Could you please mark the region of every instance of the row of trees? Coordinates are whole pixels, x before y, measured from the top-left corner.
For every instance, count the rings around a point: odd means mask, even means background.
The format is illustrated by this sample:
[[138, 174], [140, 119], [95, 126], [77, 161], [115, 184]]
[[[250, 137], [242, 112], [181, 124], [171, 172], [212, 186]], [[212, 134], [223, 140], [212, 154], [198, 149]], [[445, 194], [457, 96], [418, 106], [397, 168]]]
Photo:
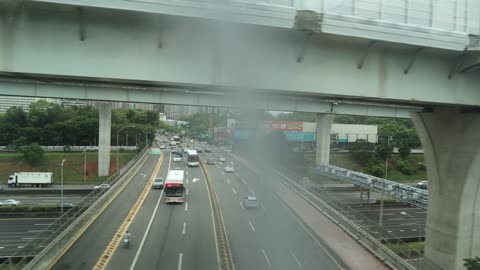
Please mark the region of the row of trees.
[[[37, 143], [41, 145], [98, 145], [99, 121], [98, 109], [91, 107], [63, 107], [58, 104], [45, 101], [38, 101], [30, 105], [27, 113], [20, 107], [12, 107], [3, 114], [0, 114], [0, 145], [6, 145], [18, 149], [22, 146]], [[116, 144], [116, 134], [118, 130], [124, 127], [130, 127], [123, 130], [120, 139], [120, 145], [134, 145], [139, 141], [145, 141], [145, 136], [151, 140], [154, 138], [155, 132], [161, 125], [156, 112], [124, 109], [112, 110], [112, 144]], [[127, 132], [132, 136], [125, 136]]]

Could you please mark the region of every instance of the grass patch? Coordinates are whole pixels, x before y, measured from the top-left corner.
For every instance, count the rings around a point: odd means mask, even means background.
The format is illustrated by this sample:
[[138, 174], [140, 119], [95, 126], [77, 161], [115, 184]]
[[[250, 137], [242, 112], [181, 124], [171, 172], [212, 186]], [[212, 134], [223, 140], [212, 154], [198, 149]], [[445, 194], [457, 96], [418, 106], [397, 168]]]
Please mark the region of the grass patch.
[[[32, 172], [53, 172], [54, 183], [59, 184], [61, 180], [61, 168], [59, 165], [65, 158], [64, 171], [64, 184], [89, 184], [102, 182], [109, 177], [98, 177], [98, 152], [86, 152], [87, 166], [87, 175], [85, 183], [84, 180], [84, 152], [50, 152], [46, 153], [42, 165], [38, 166], [31, 166], [24, 160], [20, 154], [10, 152], [8, 153], [0, 153], [0, 179], [2, 179], [5, 184], [9, 176], [15, 172], [29, 171]], [[121, 152], [119, 155], [119, 166], [120, 168], [135, 156], [136, 152]], [[114, 173], [116, 169], [116, 153], [111, 153], [110, 170], [110, 175]]]

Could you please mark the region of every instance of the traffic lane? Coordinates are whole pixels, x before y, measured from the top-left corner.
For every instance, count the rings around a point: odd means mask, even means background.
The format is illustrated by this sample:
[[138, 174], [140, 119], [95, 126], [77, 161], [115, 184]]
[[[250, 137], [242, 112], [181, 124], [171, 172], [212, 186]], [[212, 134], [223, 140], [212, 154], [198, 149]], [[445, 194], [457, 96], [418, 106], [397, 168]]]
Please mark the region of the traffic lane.
[[[115, 250], [109, 263], [107, 266], [108, 269], [117, 269], [130, 268], [135, 258], [137, 252], [140, 247], [143, 237], [154, 211], [163, 190], [157, 189], [151, 189], [137, 214], [128, 229], [132, 236], [130, 248], [125, 250], [121, 245]], [[145, 245], [142, 250], [142, 256], [144, 252], [152, 252], [150, 259], [151, 258], [157, 258], [159, 254], [156, 254], [157, 249], [152, 245], [150, 245], [150, 241], [157, 242], [161, 234], [155, 229], [162, 227], [162, 224], [152, 223], [151, 230], [146, 240]], [[163, 161], [156, 177], [162, 177], [165, 179], [169, 169], [171, 153], [164, 151]], [[149, 269], [147, 268], [155, 269], [155, 266], [149, 266], [145, 268], [141, 268], [137, 267], [137, 269]], [[158, 209], [156, 214], [157, 218], [162, 209]], [[143, 262], [143, 260], [139, 260], [137, 265]]]
[[185, 252], [183, 255], [183, 265], [182, 269], [219, 269], [213, 222], [211, 205], [205, 176], [201, 166], [198, 167], [190, 167], [186, 169], [187, 177], [186, 175], [187, 183], [186, 185], [188, 193], [186, 196], [188, 205], [184, 205], [181, 210], [186, 215], [184, 223], [186, 227], [182, 227], [182, 234], [184, 238], [184, 244], [183, 248]]
[[[55, 184], [48, 187], [10, 187], [7, 185], [0, 185], [1, 188], [2, 186], [4, 190], [20, 190], [18, 191], [27, 190], [33, 190], [37, 191], [46, 190], [44, 191], [56, 190], [60, 191], [61, 189], [62, 185], [58, 184]], [[89, 189], [93, 190], [95, 185], [98, 185], [96, 184], [86, 184], [76, 185], [65, 184], [63, 187], [64, 190], [80, 190]]]
[[[238, 193], [244, 193], [246, 196], [252, 192], [250, 186], [254, 186], [254, 192], [262, 206], [255, 209], [247, 210], [250, 217], [249, 221], [255, 229], [262, 243], [269, 243], [265, 247], [264, 251], [269, 258], [270, 263], [274, 269], [337, 269], [337, 265], [324, 250], [325, 247], [321, 246], [307, 233], [298, 220], [283, 204], [276, 195], [270, 189], [268, 185], [260, 184], [253, 185], [250, 183], [258, 183], [258, 178], [254, 176], [254, 179], [245, 179], [246, 183]], [[240, 175], [236, 175], [236, 177], [241, 177], [241, 175], [249, 175], [241, 168], [245, 169], [245, 167], [237, 166]], [[267, 182], [276, 180], [270, 179], [265, 179]]]
[[212, 167], [206, 167], [214, 183], [221, 207], [232, 256], [233, 262], [237, 270], [246, 269], [268, 269], [268, 264], [262, 252], [262, 246], [257, 236], [250, 225], [247, 213], [241, 211], [243, 206], [240, 203], [240, 196], [231, 183], [225, 182], [225, 176], [217, 169]]
[[[187, 201], [183, 204], [166, 204], [163, 197], [158, 206], [157, 212], [152, 221], [151, 226], [135, 265], [135, 269], [178, 269], [181, 253], [182, 269], [218, 269], [210, 206], [205, 184], [205, 179], [200, 168], [181, 168], [185, 170], [185, 176], [189, 181], [185, 184], [186, 188], [185, 195]], [[136, 239], [132, 241], [132, 246], [136, 251], [118, 249], [108, 267], [110, 269], [120, 269], [126, 265], [130, 265], [134, 258], [132, 254], [136, 254], [142, 238], [161, 193], [157, 191], [155, 199], [146, 202], [130, 227]], [[178, 162], [175, 166], [172, 161], [171, 167], [185, 165]], [[124, 265], [118, 257], [127, 261]], [[192, 181], [195, 178], [199, 180]]]
[[50, 230], [53, 228], [49, 228], [50, 224], [54, 222], [57, 219], [35, 218], [20, 218], [16, 219], [0, 219], [0, 257], [9, 256], [13, 255], [16, 252], [23, 248], [24, 245], [34, 238], [39, 239], [37, 236], [40, 233], [45, 230]]
[[[383, 222], [383, 226], [384, 230], [397, 236], [404, 238], [408, 238], [418, 236], [424, 237], [426, 229], [426, 212], [424, 209], [414, 208], [395, 208], [393, 209], [384, 209]], [[379, 221], [379, 210], [359, 210], [360, 213], [368, 219], [375, 223]], [[378, 231], [378, 228], [373, 229]]]
[[159, 159], [159, 155], [150, 154], [142, 167], [124, 189], [112, 202], [96, 220], [91, 225], [75, 243], [58, 261], [52, 269], [91, 269], [96, 263], [102, 253], [111, 240], [114, 234], [129, 212], [147, 183], [149, 177], [152, 173]]
[[[18, 196], [12, 195], [4, 195], [0, 196], [0, 201], [10, 199], [14, 199], [20, 201], [20, 205], [58, 205], [61, 200], [60, 194], [58, 195], [27, 195], [29, 196], [22, 195]], [[77, 195], [64, 195], [63, 202], [73, 203], [76, 204], [85, 198]]]

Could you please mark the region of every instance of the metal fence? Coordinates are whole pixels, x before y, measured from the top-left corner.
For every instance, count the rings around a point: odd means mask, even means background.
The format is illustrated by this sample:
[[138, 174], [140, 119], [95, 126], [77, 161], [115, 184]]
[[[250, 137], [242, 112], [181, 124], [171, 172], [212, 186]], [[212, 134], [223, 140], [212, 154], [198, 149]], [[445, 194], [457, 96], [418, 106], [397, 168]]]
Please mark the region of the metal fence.
[[[77, 232], [81, 227], [89, 222], [94, 216], [98, 214], [101, 208], [115, 193], [120, 187], [122, 182], [126, 179], [125, 174], [147, 154], [148, 148], [145, 148], [117, 172], [110, 177], [104, 182], [111, 185], [111, 189], [94, 190], [83, 198], [77, 205], [77, 206], [66, 211], [58, 218], [38, 234], [14, 254], [7, 259], [0, 265], [0, 269], [28, 269], [27, 265], [32, 258], [36, 257], [37, 261], [45, 258], [47, 253], [52, 251], [57, 252], [65, 246], [72, 236], [72, 232]], [[36, 255], [42, 254], [41, 257]]]
[[356, 185], [398, 200], [404, 202], [426, 209], [428, 204], [428, 191], [392, 181], [362, 173], [331, 165], [318, 165], [312, 172], [338, 179]]
[[392, 23], [438, 29], [446, 31], [467, 33], [476, 35], [480, 35], [480, 1], [464, 0], [324, 0], [321, 3], [322, 13], [335, 14], [349, 16], [371, 20], [390, 22]]

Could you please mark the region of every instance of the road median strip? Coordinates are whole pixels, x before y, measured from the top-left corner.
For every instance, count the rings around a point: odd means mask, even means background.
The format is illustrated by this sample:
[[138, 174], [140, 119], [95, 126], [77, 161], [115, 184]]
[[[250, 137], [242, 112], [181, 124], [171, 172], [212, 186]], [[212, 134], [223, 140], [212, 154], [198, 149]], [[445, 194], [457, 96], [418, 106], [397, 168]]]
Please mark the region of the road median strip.
[[203, 161], [200, 159], [200, 164], [206, 177], [207, 187], [212, 208], [214, 220], [214, 232], [216, 236], [217, 247], [220, 255], [221, 259], [219, 267], [224, 270], [235, 270], [234, 266], [227, 234], [218, 198], [213, 182]]

